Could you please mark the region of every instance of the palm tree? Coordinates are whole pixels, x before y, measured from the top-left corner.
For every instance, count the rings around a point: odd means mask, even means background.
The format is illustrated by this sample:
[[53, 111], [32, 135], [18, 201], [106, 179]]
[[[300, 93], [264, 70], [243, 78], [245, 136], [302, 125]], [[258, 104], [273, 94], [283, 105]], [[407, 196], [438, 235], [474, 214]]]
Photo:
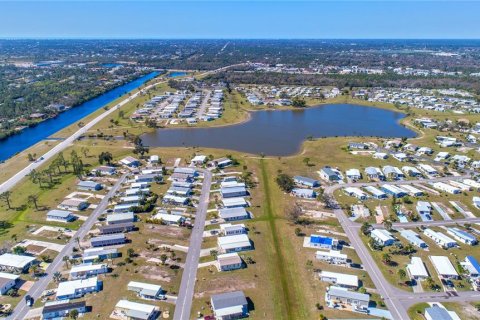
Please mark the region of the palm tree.
[[406, 271], [403, 269], [399, 269], [398, 271], [398, 275], [402, 280], [405, 279], [406, 275]]
[[39, 270], [39, 268], [37, 264], [33, 264], [31, 267], [30, 265], [29, 272], [32, 273], [33, 276], [36, 276]]
[[69, 257], [68, 256], [64, 256], [62, 259], [65, 263], [67, 267], [68, 269], [69, 267]]
[[8, 209], [12, 209], [10, 199], [12, 193], [10, 192], [12, 191], [6, 191], [1, 194], [0, 193], [0, 198], [4, 201], [6, 202]]
[[33, 194], [28, 196], [28, 202], [32, 204], [34, 204], [35, 210], [39, 211], [38, 210], [38, 195], [35, 195]]
[[390, 231], [392, 228], [392, 222], [389, 220], [385, 220], [383, 224], [386, 230]]
[[382, 262], [384, 262], [384, 264], [390, 264], [391, 262], [391, 258], [390, 254], [386, 253], [385, 252], [382, 256]]
[[58, 283], [61, 280], [62, 276], [60, 272], [56, 271], [53, 275], [53, 280]]

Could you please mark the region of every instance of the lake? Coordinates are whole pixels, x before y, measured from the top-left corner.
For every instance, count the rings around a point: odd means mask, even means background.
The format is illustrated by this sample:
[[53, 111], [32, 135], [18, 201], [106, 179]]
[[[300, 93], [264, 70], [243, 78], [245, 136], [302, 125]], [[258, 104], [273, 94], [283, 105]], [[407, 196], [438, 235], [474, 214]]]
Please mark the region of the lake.
[[50, 136], [60, 130], [72, 124], [120, 97], [120, 96], [137, 88], [149, 80], [157, 76], [159, 72], [152, 72], [135, 80], [115, 88], [84, 103], [60, 113], [57, 117], [48, 119], [40, 123], [34, 127], [27, 128], [16, 134], [0, 141], [0, 161], [5, 160], [39, 142]]
[[383, 109], [350, 104], [333, 104], [298, 110], [274, 110], [252, 112], [250, 120], [236, 125], [208, 128], [180, 128], [158, 129], [154, 132], [141, 135], [145, 146], [160, 147], [194, 146], [227, 149], [254, 154], [262, 154], [276, 156], [284, 156], [296, 153], [300, 150], [302, 142], [308, 137], [360, 136], [397, 137], [412, 137], [416, 136], [415, 132], [402, 126], [399, 121], [406, 116], [401, 113]]

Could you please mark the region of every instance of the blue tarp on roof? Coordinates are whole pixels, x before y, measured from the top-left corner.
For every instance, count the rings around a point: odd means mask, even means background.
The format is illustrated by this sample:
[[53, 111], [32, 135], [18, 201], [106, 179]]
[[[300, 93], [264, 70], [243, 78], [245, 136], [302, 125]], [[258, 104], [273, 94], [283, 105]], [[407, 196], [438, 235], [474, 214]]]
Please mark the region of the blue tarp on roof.
[[467, 256], [466, 258], [475, 269], [479, 274], [480, 272], [480, 265], [476, 259], [472, 256]]
[[327, 245], [332, 245], [333, 243], [333, 239], [328, 237], [316, 236], [312, 235], [310, 239], [311, 243]]

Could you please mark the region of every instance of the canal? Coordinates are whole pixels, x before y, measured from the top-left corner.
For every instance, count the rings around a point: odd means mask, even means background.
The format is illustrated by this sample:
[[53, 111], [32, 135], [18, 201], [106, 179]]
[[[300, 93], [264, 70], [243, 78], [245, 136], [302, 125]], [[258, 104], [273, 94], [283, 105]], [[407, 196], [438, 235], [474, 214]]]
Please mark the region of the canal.
[[157, 76], [159, 72], [153, 72], [111, 90], [88, 101], [61, 113], [57, 117], [46, 120], [33, 127], [27, 128], [17, 134], [0, 141], [0, 161], [6, 160], [16, 154], [47, 138], [58, 131], [85, 117], [123, 95], [141, 86], [141, 85]]

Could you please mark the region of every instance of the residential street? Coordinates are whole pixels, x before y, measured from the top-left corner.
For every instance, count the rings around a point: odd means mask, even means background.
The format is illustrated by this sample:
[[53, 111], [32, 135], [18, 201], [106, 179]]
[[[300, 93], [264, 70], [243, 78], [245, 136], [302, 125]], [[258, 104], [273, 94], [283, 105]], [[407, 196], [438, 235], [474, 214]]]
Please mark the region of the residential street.
[[[46, 271], [46, 275], [40, 278], [34, 284], [28, 292], [28, 294], [36, 300], [38, 300], [46, 289], [49, 283], [53, 281], [53, 276], [56, 271], [60, 271], [60, 269], [63, 264], [63, 257], [71, 254], [73, 249], [77, 244], [76, 238], [83, 239], [97, 221], [98, 217], [102, 214], [108, 205], [110, 199], [117, 191], [126, 178], [127, 174], [123, 174], [118, 180], [105, 197], [103, 197], [101, 201], [82, 225], [77, 231], [76, 233], [65, 246], [48, 267]], [[25, 317], [30, 308], [26, 304], [23, 298], [13, 311], [13, 312], [7, 319], [17, 320]]]
[[[386, 280], [377, 264], [374, 260], [367, 247], [363, 242], [359, 234], [361, 224], [351, 221], [341, 208], [335, 208], [334, 212], [360, 259], [365, 269], [372, 279], [379, 293], [384, 299], [386, 304], [394, 319], [408, 319], [407, 310], [411, 305], [422, 302], [429, 302], [476, 301], [480, 300], [480, 293], [472, 291], [457, 292], [456, 296], [443, 292], [435, 293], [431, 292], [413, 293], [404, 291], [397, 288], [392, 285]], [[445, 221], [418, 222], [400, 223], [395, 223], [393, 227], [409, 227], [423, 225], [444, 225], [455, 224], [456, 222], [471, 223], [479, 222], [480, 218], [464, 219]], [[417, 180], [385, 182], [393, 185], [410, 184], [432, 182], [470, 178], [470, 176], [461, 176], [457, 177], [444, 177], [425, 180]], [[337, 184], [330, 186], [325, 189], [325, 193], [334, 199], [333, 195], [334, 191], [341, 188], [358, 186], [377, 185], [378, 181], [374, 183], [357, 183]], [[333, 199], [333, 204], [338, 206], [337, 202]]]
[[210, 171], [203, 169], [198, 170], [203, 173], [204, 177], [201, 194], [198, 207], [196, 213], [194, 225], [190, 239], [189, 246], [177, 300], [173, 320], [180, 320], [189, 319], [190, 317], [192, 302], [196, 280], [197, 271], [203, 237], [203, 234], [208, 207], [210, 191], [212, 179], [212, 174]]

